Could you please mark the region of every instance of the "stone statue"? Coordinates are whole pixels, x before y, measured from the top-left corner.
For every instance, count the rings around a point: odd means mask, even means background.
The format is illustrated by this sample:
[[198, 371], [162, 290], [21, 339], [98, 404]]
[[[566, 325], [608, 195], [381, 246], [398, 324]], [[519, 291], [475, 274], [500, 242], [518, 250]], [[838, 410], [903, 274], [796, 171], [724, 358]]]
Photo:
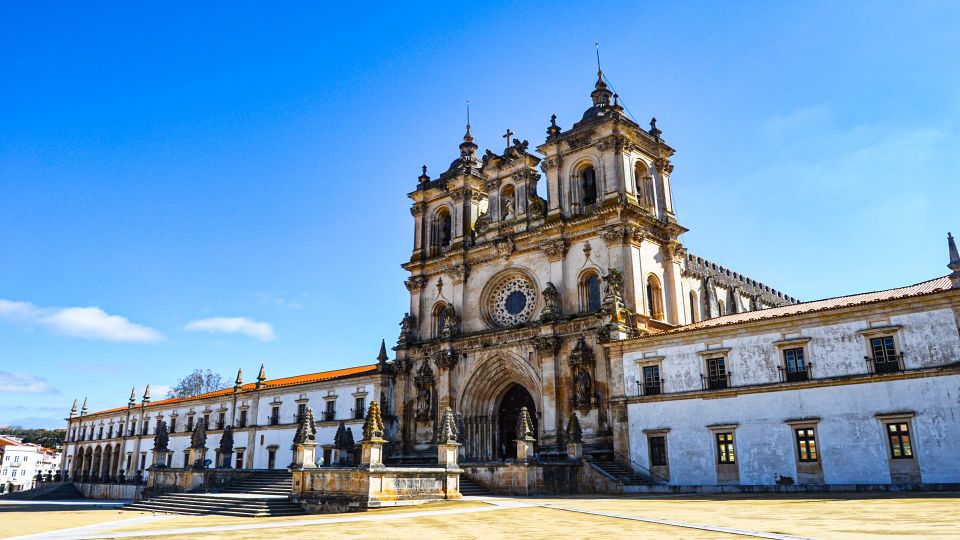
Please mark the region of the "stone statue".
[[575, 400], [579, 407], [585, 406], [589, 407], [591, 403], [591, 378], [585, 369], [579, 369], [575, 376]]
[[169, 435], [166, 421], [161, 421], [157, 427], [154, 438], [154, 443], [153, 448], [154, 452], [166, 452], [168, 449]]
[[431, 390], [425, 386], [419, 389], [418, 395], [417, 408], [418, 416], [423, 415], [428, 417], [431, 410]]
[[206, 429], [206, 425], [202, 417], [200, 418], [195, 425], [191, 440], [191, 447], [197, 449], [206, 448], [207, 433]]
[[515, 207], [514, 196], [515, 195], [511, 194], [505, 197], [504, 204], [504, 214], [502, 218], [505, 220], [514, 218]]
[[563, 315], [562, 302], [558, 291], [552, 282], [548, 282], [546, 287], [542, 292], [544, 300], [544, 307], [541, 316], [541, 321], [548, 321], [557, 319]]
[[460, 320], [453, 305], [449, 303], [445, 309], [444, 323], [441, 332], [442, 337], [451, 337], [457, 335]]
[[409, 313], [405, 313], [400, 325], [400, 333], [397, 344], [400, 346], [408, 345], [413, 339], [413, 332], [414, 322], [413, 318]]

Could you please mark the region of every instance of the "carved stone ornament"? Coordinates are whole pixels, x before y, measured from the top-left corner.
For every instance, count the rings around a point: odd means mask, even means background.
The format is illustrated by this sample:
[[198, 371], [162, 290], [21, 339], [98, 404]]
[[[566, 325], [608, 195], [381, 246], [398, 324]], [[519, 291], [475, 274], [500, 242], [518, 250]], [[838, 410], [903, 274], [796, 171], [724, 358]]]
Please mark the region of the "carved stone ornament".
[[499, 241], [495, 241], [494, 245], [498, 254], [501, 258], [505, 260], [509, 259], [515, 250], [515, 245], [514, 241], [510, 236], [504, 239]]
[[378, 401], [371, 401], [367, 413], [362, 429], [363, 435], [363, 441], [368, 442], [383, 442], [384, 426]]
[[405, 374], [409, 373], [412, 368], [414, 363], [411, 358], [397, 358], [395, 362], [395, 366], [398, 372]]
[[541, 248], [547, 256], [549, 261], [554, 262], [561, 260], [567, 252], [570, 243], [564, 239], [558, 239], [546, 242], [539, 247]]
[[459, 360], [459, 353], [451, 349], [452, 350], [441, 350], [435, 351], [432, 355], [432, 359], [439, 369], [451, 369], [456, 366]]
[[405, 285], [409, 292], [413, 293], [422, 291], [427, 282], [427, 278], [424, 276], [415, 276], [405, 281]]
[[528, 409], [525, 407], [521, 407], [516, 428], [516, 436], [517, 440], [530, 441], [534, 441], [534, 433], [532, 425], [533, 425]]
[[462, 263], [455, 263], [444, 270], [445, 274], [449, 276], [454, 285], [458, 285], [464, 283], [469, 276], [470, 270], [468, 266]]
[[615, 226], [611, 226], [601, 231], [600, 236], [606, 243], [611, 244], [622, 243], [626, 237], [626, 232], [625, 228]]
[[540, 164], [541, 170], [545, 173], [552, 169], [559, 167], [560, 163], [560, 159], [558, 156], [554, 156], [544, 159]]
[[293, 440], [293, 444], [316, 444], [316, 438], [317, 430], [313, 413], [312, 408], [306, 406], [305, 412], [298, 420], [298, 425]]
[[653, 162], [658, 172], [662, 174], [671, 174], [674, 168], [674, 167], [668, 158], [658, 158]]
[[573, 407], [584, 413], [588, 412], [593, 408], [595, 401], [594, 397], [592, 372], [595, 364], [595, 360], [593, 351], [581, 335], [571, 352], [569, 362], [572, 373], [573, 395]]
[[416, 417], [417, 421], [429, 421], [432, 417], [432, 413], [433, 409], [432, 404], [435, 378], [428, 359], [424, 358], [423, 362], [417, 373], [414, 381], [417, 392]]
[[198, 449], [206, 448], [207, 432], [206, 425], [202, 417], [200, 418], [194, 427], [191, 440], [191, 448]]
[[220, 445], [219, 445], [221, 456], [227, 456], [233, 453], [234, 449], [234, 443], [233, 426], [228, 424], [225, 428], [220, 440]]
[[164, 452], [168, 451], [169, 435], [166, 421], [161, 421], [158, 426], [155, 433], [153, 450], [156, 452]]
[[545, 322], [558, 319], [563, 316], [562, 302], [558, 291], [552, 282], [548, 282], [546, 287], [542, 292], [544, 300], [544, 307], [541, 314], [540, 320]]
[[450, 407], [446, 407], [443, 413], [437, 434], [437, 443], [446, 445], [449, 444], [458, 444], [458, 431], [454, 414]]
[[605, 283], [605, 288], [603, 302], [603, 307], [606, 312], [611, 315], [613, 323], [622, 323], [626, 319], [625, 307], [623, 303], [622, 291], [624, 283], [624, 278], [622, 273], [618, 270], [611, 268], [603, 279]]
[[538, 219], [542, 218], [546, 215], [547, 201], [534, 193], [530, 198], [527, 212], [531, 219]]
[[542, 353], [553, 355], [555, 355], [559, 353], [563, 340], [560, 336], [539, 336], [534, 339], [533, 343], [536, 350]]
[[537, 293], [533, 282], [524, 275], [517, 273], [497, 283], [489, 297], [489, 314], [495, 324], [502, 327], [513, 326], [527, 322], [531, 317], [537, 301]]
[[464, 190], [457, 190], [450, 193], [451, 199], [455, 202], [459, 203], [465, 200], [466, 194]]

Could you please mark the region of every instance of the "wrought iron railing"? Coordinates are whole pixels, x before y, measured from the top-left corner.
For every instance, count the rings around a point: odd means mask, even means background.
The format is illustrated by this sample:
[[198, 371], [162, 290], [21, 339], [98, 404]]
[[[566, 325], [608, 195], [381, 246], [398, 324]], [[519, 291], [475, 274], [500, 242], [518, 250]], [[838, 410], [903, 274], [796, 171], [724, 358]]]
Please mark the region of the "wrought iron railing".
[[630, 457], [622, 453], [615, 453], [614, 456], [616, 461], [626, 468], [631, 470], [643, 477], [654, 483], [669, 483], [669, 480], [655, 473], [649, 469], [631, 459]]
[[876, 374], [891, 373], [904, 371], [903, 354], [901, 351], [899, 354], [874, 356], [866, 356], [863, 358], [867, 361], [870, 372]]

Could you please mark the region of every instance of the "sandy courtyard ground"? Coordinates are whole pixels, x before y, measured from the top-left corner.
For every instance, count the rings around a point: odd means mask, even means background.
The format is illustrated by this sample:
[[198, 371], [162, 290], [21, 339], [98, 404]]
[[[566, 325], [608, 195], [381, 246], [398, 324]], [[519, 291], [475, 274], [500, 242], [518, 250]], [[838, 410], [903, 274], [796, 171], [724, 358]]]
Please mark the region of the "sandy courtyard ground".
[[415, 538], [419, 540], [438, 538], [660, 538], [717, 539], [728, 538], [812, 538], [837, 539], [888, 538], [957, 538], [960, 527], [960, 493], [930, 494], [832, 494], [820, 496], [685, 496], [630, 498], [490, 498], [348, 514], [251, 519], [218, 517], [156, 515], [87, 506], [0, 504], [0, 539], [36, 534], [30, 538], [175, 538], [198, 537], [218, 539], [303, 538]]

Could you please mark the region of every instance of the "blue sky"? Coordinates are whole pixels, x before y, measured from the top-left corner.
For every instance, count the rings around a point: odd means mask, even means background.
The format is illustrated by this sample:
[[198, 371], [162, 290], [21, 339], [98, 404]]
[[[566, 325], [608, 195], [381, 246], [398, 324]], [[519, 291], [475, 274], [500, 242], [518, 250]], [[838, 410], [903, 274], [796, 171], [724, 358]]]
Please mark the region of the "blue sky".
[[392, 344], [408, 300], [399, 263], [410, 256], [412, 225], [406, 193], [414, 188], [423, 163], [436, 175], [456, 156], [464, 125], [464, 101], [471, 100], [474, 132], [481, 147], [500, 148], [507, 127], [536, 146], [553, 114], [568, 128], [587, 106], [595, 77], [594, 42], [600, 41], [604, 72], [642, 125], [653, 115], [676, 152], [672, 179], [678, 219], [691, 230], [682, 239], [689, 250], [806, 300], [896, 286], [946, 274], [946, 231], [959, 232], [960, 67], [960, 4], [921, 2], [698, 2], [560, 3], [525, 2], [352, 5], [168, 2], [145, 7], [127, 3], [7, 2], [0, 4], [0, 380], [0, 425], [59, 426], [73, 399], [89, 396], [91, 410], [124, 404], [132, 386], [167, 386], [196, 367], [213, 369], [231, 379], [241, 366], [249, 379], [263, 362], [271, 378], [372, 362], [382, 337]]

